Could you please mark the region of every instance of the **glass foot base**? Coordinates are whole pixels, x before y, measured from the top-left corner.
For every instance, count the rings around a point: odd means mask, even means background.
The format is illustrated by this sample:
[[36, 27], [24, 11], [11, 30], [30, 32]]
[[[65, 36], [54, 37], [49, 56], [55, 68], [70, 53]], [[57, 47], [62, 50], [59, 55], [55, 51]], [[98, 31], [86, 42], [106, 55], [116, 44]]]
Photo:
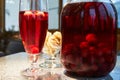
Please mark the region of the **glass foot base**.
[[42, 78], [47, 75], [48, 71], [40, 69], [38, 69], [35, 71], [33, 70], [32, 72], [32, 70], [28, 68], [28, 69], [23, 70], [21, 73], [24, 78], [28, 80], [47, 80]]
[[22, 71], [22, 75], [28, 80], [68, 80], [65, 78], [67, 77], [59, 73], [49, 72], [49, 70], [40, 70], [40, 72], [36, 74], [34, 73], [32, 73], [28, 70], [30, 69], [25, 69], [27, 70]]
[[61, 68], [62, 66], [59, 61], [55, 60], [45, 60], [45, 62], [41, 63], [39, 66], [42, 68]]
[[40, 74], [40, 70], [38, 69], [33, 70], [28, 68], [24, 70], [20, 73], [24, 76], [29, 77], [36, 76]]

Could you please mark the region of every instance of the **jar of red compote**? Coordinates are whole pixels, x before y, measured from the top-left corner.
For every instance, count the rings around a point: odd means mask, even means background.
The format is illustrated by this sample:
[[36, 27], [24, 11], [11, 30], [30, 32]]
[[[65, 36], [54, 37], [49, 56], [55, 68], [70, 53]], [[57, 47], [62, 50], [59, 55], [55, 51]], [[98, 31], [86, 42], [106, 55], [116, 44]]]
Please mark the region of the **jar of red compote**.
[[62, 42], [61, 57], [61, 61], [63, 65], [65, 68], [65, 72], [68, 74], [76, 76], [87, 77], [100, 77], [104, 76], [108, 74], [112, 71], [115, 66], [116, 62], [116, 58], [117, 54], [116, 50], [117, 40], [117, 13], [115, 8], [111, 0], [69, 0], [69, 1], [63, 8], [61, 12], [61, 17], [60, 15], [61, 21], [60, 19], [61, 24]]

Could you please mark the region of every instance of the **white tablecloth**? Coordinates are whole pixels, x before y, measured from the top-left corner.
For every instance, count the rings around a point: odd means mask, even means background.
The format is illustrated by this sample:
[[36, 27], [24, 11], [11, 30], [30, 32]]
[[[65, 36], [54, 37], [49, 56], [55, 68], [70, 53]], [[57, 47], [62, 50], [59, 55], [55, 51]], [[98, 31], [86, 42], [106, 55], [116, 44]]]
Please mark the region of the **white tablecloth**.
[[[11, 55], [9, 55], [4, 57], [0, 57], [0, 80], [28, 80], [20, 74], [23, 69], [24, 71], [24, 69], [29, 67], [27, 56], [28, 55], [24, 52], [20, 52], [22, 53], [18, 53]], [[68, 77], [63, 74], [64, 69], [62, 68], [57, 68], [59, 69], [55, 71], [57, 71], [65, 77], [66, 78], [61, 78], [64, 80], [120, 80], [120, 56], [117, 57], [117, 62], [116, 66], [112, 72], [110, 73], [111, 74], [103, 78], [92, 79], [88, 79], [84, 78], [75, 79]], [[42, 61], [40, 58], [40, 62]], [[60, 78], [59, 80], [61, 80]]]

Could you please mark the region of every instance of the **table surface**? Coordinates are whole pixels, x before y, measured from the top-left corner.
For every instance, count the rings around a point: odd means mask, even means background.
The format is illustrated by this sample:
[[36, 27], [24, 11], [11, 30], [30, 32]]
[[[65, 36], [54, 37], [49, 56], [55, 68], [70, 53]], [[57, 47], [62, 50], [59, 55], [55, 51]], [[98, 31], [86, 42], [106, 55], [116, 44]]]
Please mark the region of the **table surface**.
[[[0, 57], [0, 80], [26, 80], [28, 79], [24, 77], [20, 74], [23, 69], [24, 71], [24, 69], [29, 67], [27, 56], [28, 55], [24, 52], [20, 52], [22, 53], [18, 53], [11, 55], [9, 55], [4, 57]], [[93, 78], [95, 79], [89, 78], [91, 79], [85, 78], [78, 78], [80, 79], [71, 78], [63, 74], [64, 70], [64, 68], [57, 68], [56, 71], [60, 73], [63, 78], [55, 79], [55, 77], [52, 79], [42, 79], [44, 80], [120, 80], [120, 56], [117, 56], [117, 63], [114, 69], [108, 76], [100, 78]], [[39, 61], [41, 62], [44, 61], [40, 59]], [[41, 80], [41, 79], [37, 79], [40, 80]]]

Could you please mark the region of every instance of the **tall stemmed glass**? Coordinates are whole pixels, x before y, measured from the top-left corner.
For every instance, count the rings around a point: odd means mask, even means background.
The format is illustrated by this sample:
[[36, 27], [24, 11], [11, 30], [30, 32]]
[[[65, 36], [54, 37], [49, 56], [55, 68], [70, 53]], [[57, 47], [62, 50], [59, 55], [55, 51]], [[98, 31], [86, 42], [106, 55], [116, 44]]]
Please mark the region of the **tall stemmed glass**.
[[48, 27], [48, 15], [47, 0], [20, 0], [19, 11], [19, 23], [20, 33], [22, 40], [25, 50], [28, 55], [29, 59], [31, 63], [31, 64], [30, 68], [28, 68], [22, 72], [23, 75], [28, 76], [33, 76], [39, 74], [39, 65], [37, 64], [39, 56], [43, 47], [47, 31]]

